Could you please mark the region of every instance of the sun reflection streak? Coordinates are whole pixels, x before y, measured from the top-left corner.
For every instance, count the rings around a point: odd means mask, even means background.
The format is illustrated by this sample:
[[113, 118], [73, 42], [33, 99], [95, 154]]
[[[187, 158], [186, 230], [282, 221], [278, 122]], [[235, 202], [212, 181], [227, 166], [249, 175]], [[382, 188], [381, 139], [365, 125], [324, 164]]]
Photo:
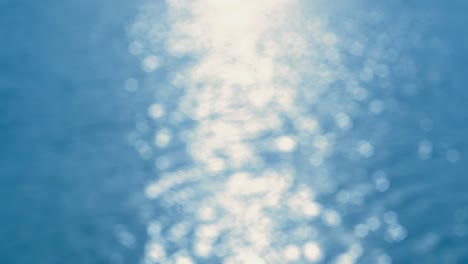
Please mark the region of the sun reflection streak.
[[[170, 56], [191, 58], [190, 66], [175, 69], [172, 87], [183, 91], [175, 107], [158, 100], [148, 108], [148, 115], [154, 122], [161, 123], [169, 116], [192, 122], [190, 126], [178, 120], [159, 127], [152, 136], [152, 146], [160, 153], [155, 162], [159, 177], [145, 188], [145, 194], [148, 199], [157, 201], [173, 218], [166, 220], [157, 218], [148, 225], [148, 240], [144, 263], [196, 263], [210, 261], [228, 263], [296, 263], [301, 262], [354, 263], [367, 251], [360, 243], [372, 233], [385, 228], [385, 239], [390, 242], [404, 240], [407, 230], [388, 214], [387, 221], [374, 214], [351, 226], [344, 226], [344, 214], [339, 206], [360, 205], [373, 189], [383, 193], [391, 186], [384, 171], [375, 172], [373, 183], [352, 185], [353, 189], [343, 189], [337, 179], [330, 176], [334, 168], [327, 161], [336, 153], [346, 148], [349, 160], [369, 159], [378, 154], [377, 146], [372, 138], [349, 137], [356, 124], [356, 114], [363, 109], [376, 116], [386, 109], [384, 101], [374, 99], [366, 84], [374, 80], [386, 81], [390, 73], [383, 54], [381, 58], [363, 58], [363, 66], [355, 69], [348, 66], [350, 56], [364, 56], [365, 41], [357, 38], [353, 43], [331, 30], [323, 19], [301, 13], [303, 3], [299, 1], [273, 0], [252, 2], [227, 0], [167, 0], [169, 27], [161, 44]], [[163, 60], [152, 54], [147, 55], [141, 42], [133, 41], [128, 51], [142, 56], [142, 69], [149, 73], [158, 70]], [[323, 199], [331, 194], [336, 197], [336, 207]], [[128, 81], [128, 90], [136, 90], [138, 83], [133, 79]], [[419, 155], [428, 155], [423, 141], [418, 148]], [[457, 152], [447, 152], [447, 159], [455, 160]], [[191, 161], [179, 162], [180, 156], [184, 156]], [[343, 51], [343, 45], [350, 47]]]

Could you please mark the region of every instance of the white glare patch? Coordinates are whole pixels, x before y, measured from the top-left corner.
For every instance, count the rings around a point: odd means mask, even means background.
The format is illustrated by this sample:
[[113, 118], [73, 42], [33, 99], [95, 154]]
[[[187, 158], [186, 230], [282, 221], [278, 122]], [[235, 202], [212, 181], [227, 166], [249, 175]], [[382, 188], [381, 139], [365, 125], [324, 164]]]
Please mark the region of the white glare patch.
[[330, 145], [329, 141], [326, 137], [322, 136], [316, 136], [314, 140], [314, 146], [320, 150], [324, 152], [325, 152], [329, 149]]
[[149, 107], [148, 112], [149, 116], [154, 119], [158, 119], [162, 117], [165, 113], [164, 107], [160, 104], [154, 104]]
[[130, 53], [134, 55], [138, 55], [142, 53], [143, 51], [143, 46], [140, 42], [136, 41], [132, 41], [134, 42], [131, 42], [128, 49]]
[[208, 257], [212, 252], [212, 243], [209, 241], [211, 240], [200, 240], [196, 242], [194, 250], [196, 255], [203, 258]]
[[159, 64], [159, 60], [156, 56], [152, 55], [150, 55], [143, 59], [142, 66], [144, 71], [148, 72], [152, 72], [156, 70], [158, 68]]
[[205, 221], [210, 221], [215, 219], [216, 213], [214, 209], [210, 207], [204, 207], [199, 210], [199, 216], [200, 220]]
[[166, 253], [163, 247], [159, 244], [155, 244], [150, 244], [147, 250], [147, 255], [149, 260], [153, 262], [162, 262], [162, 260], [164, 260], [166, 256]]
[[338, 126], [339, 127], [343, 129], [350, 129], [352, 125], [351, 119], [350, 118], [347, 114], [343, 113], [340, 113], [335, 116], [336, 122]]
[[383, 192], [387, 191], [390, 186], [390, 183], [386, 176], [386, 174], [382, 171], [377, 171], [374, 175], [373, 177], [375, 182], [375, 186], [378, 191]]
[[320, 206], [316, 203], [311, 202], [309, 203], [304, 204], [303, 209], [304, 214], [309, 217], [313, 217], [317, 216], [320, 212]]
[[374, 153], [374, 147], [368, 142], [364, 140], [362, 140], [358, 142], [358, 152], [362, 155], [366, 157], [369, 157], [373, 155]]
[[389, 242], [397, 242], [405, 239], [407, 235], [407, 231], [403, 226], [399, 225], [390, 225], [387, 230], [386, 233], [386, 240]]
[[190, 257], [184, 256], [180, 256], [176, 257], [176, 259], [175, 264], [192, 264], [194, 263]]
[[337, 226], [341, 224], [341, 217], [339, 213], [333, 210], [327, 210], [323, 215], [323, 219], [325, 223], [326, 224], [330, 226]]
[[355, 228], [355, 232], [354, 230], [355, 235], [362, 238], [363, 237], [367, 236], [369, 232], [368, 226], [367, 226], [363, 224], [358, 224]]
[[303, 253], [305, 257], [308, 261], [312, 261], [314, 262], [319, 261], [322, 257], [322, 252], [319, 246], [316, 242], [307, 242], [303, 247]]
[[296, 147], [296, 141], [291, 137], [285, 136], [281, 136], [283, 137], [280, 137], [275, 140], [275, 144], [278, 150], [279, 150], [282, 152], [289, 152], [293, 151]]
[[167, 129], [161, 129], [155, 136], [155, 145], [160, 148], [163, 148], [167, 146], [171, 140], [172, 137], [170, 131]]
[[290, 245], [286, 247], [284, 251], [284, 256], [286, 260], [291, 261], [296, 261], [300, 258], [301, 254], [301, 252], [299, 247], [295, 245]]

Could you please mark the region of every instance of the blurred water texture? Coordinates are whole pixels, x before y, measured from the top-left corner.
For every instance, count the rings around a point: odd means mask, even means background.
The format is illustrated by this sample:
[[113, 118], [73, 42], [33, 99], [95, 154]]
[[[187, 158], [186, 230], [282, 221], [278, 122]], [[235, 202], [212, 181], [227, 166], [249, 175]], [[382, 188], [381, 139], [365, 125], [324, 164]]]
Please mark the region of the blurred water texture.
[[190, 3], [183, 1], [56, 1], [37, 2], [0, 0], [0, 235], [0, 262], [7, 263], [394, 263], [468, 263], [468, 204], [466, 170], [468, 134], [465, 85], [468, 53], [463, 1], [388, 1], [380, 4], [369, 1], [290, 1], [276, 0], [254, 3], [200, 0]]

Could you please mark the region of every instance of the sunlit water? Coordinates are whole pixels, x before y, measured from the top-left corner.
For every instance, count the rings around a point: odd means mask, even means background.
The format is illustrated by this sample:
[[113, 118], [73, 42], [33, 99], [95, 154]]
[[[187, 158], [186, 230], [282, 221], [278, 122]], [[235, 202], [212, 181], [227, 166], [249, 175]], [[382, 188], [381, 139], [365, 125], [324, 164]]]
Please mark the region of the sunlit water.
[[368, 1], [318, 1], [274, 0], [267, 1], [187, 0], [128, 2], [122, 0], [96, 2], [84, 0], [48, 4], [0, 3], [0, 31], [8, 32], [0, 52], [0, 83], [1, 89], [0, 129], [1, 220], [0, 263], [383, 263], [464, 263], [468, 261], [468, 204], [466, 170], [467, 125], [466, 100], [466, 30], [462, 3], [391, 1], [372, 3]]
[[[401, 143], [392, 134], [398, 124], [397, 117], [407, 105], [397, 97], [413, 97], [425, 87], [437, 84], [442, 77], [441, 72], [431, 71], [418, 64], [412, 52], [427, 44], [445, 46], [423, 33], [429, 29], [430, 14], [417, 14], [413, 16], [387, 14], [378, 9], [361, 11], [357, 5], [337, 6], [301, 1], [259, 1], [254, 3], [239, 1], [174, 1], [163, 5], [149, 3], [129, 29], [131, 40], [129, 51], [141, 58], [143, 70], [151, 73], [166, 68], [170, 71], [167, 83], [155, 91], [155, 102], [148, 107], [148, 119], [129, 137], [142, 156], [154, 162], [156, 177], [144, 190], [148, 200], [148, 238], [143, 263], [297, 263], [310, 262], [333, 263], [392, 263], [387, 248], [406, 239], [409, 230], [399, 220], [398, 214], [382, 200], [401, 199], [384, 194], [393, 186], [388, 175], [396, 172], [384, 162], [394, 155], [392, 145]], [[425, 135], [414, 144], [414, 153], [421, 161], [430, 159], [434, 151], [434, 143]], [[441, 239], [438, 234], [426, 233], [413, 246], [422, 254], [428, 253]], [[448, 161], [454, 163], [461, 159], [460, 151], [448, 145], [445, 155]], [[433, 121], [427, 115], [419, 121], [424, 134], [433, 128]], [[138, 80], [128, 79], [127, 85], [130, 90], [137, 85]], [[404, 189], [397, 196], [404, 196]]]

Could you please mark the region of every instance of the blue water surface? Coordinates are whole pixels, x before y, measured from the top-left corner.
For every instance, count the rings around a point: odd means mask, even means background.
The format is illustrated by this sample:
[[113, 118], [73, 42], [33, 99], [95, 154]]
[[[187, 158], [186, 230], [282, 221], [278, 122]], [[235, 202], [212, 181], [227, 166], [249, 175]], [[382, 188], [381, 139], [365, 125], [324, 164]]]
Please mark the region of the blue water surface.
[[[199, 54], [186, 53], [176, 56], [163, 49], [164, 34], [153, 36], [150, 29], [160, 25], [161, 33], [174, 22], [168, 18], [167, 3], [155, 1], [102, 0], [43, 1], [1, 0], [0, 8], [0, 263], [151, 263], [151, 244], [155, 239], [150, 227], [154, 221], [162, 224], [163, 238], [174, 223], [191, 218], [182, 206], [148, 198], [147, 186], [173, 170], [198, 167], [196, 159], [187, 154], [191, 142], [175, 132], [169, 149], [160, 150], [162, 143], [148, 150], [145, 144], [153, 141], [154, 132], [169, 127], [173, 131], [193, 131], [203, 119], [179, 117], [177, 107], [187, 90], [174, 88], [174, 76], [197, 63]], [[354, 38], [367, 38], [371, 51], [372, 43], [382, 43], [382, 49], [396, 49], [401, 59], [386, 65], [396, 74], [367, 83], [371, 100], [352, 104], [354, 124], [350, 132], [339, 134], [334, 154], [327, 159], [329, 176], [320, 179], [321, 167], [313, 169], [303, 157], [311, 150], [300, 149], [290, 157], [268, 150], [269, 139], [278, 135], [270, 131], [252, 144], [268, 168], [293, 166], [298, 175], [298, 182], [317, 188], [319, 205], [342, 213], [343, 226], [322, 232], [318, 223], [319, 239], [329, 253], [320, 260], [324, 263], [349, 263], [334, 258], [341, 249], [335, 242], [336, 237], [347, 238], [351, 232], [362, 238], [360, 246], [366, 251], [354, 263], [436, 263], [468, 263], [468, 164], [468, 116], [466, 83], [468, 79], [468, 42], [466, 10], [468, 6], [464, 1], [388, 1], [380, 3], [361, 1], [317, 1], [302, 12], [318, 13], [339, 36], [347, 36], [348, 40], [341, 48], [347, 49]], [[327, 93], [305, 111], [318, 113], [324, 131], [333, 132], [334, 119], [326, 116], [345, 104], [337, 83], [336, 93]], [[362, 218], [375, 216], [389, 229], [363, 236], [358, 226]], [[378, 188], [353, 205], [336, 201], [369, 184]], [[167, 242], [167, 254], [186, 253], [194, 239], [190, 232], [183, 242]], [[163, 61], [156, 72], [151, 69], [151, 59], [137, 51], [136, 42], [155, 46], [149, 51]], [[148, 108], [155, 103], [164, 107], [168, 119], [154, 121], [148, 115]], [[349, 56], [345, 63], [352, 70], [360, 67], [364, 59]], [[195, 263], [219, 263], [224, 256], [217, 258], [193, 258]], [[347, 143], [357, 141], [358, 152], [369, 159], [355, 157]], [[209, 192], [205, 182], [193, 187], [188, 184], [193, 192]], [[286, 111], [284, 131], [295, 131]], [[384, 103], [386, 110], [376, 117], [363, 108], [380, 114], [379, 103]], [[347, 21], [355, 21], [356, 31], [346, 31]], [[189, 263], [175, 257], [163, 263]], [[294, 228], [295, 224], [285, 224], [283, 232]], [[308, 139], [296, 130], [299, 141]], [[375, 142], [371, 154], [367, 142]], [[307, 98], [301, 104], [308, 106]], [[162, 161], [157, 156], [168, 157]]]

